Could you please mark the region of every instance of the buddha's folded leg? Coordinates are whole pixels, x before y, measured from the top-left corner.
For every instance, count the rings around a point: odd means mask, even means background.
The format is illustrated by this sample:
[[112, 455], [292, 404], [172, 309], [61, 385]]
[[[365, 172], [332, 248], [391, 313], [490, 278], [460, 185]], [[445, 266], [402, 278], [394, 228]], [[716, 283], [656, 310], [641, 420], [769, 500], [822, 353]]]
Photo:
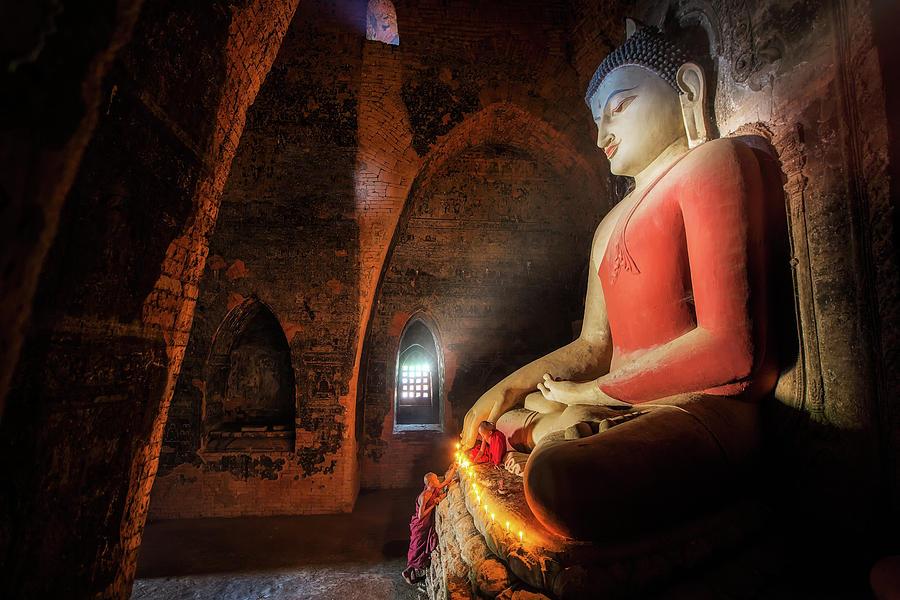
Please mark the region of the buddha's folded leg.
[[[646, 413], [584, 439], [565, 440], [556, 435], [547, 437], [532, 453], [525, 471], [525, 492], [531, 510], [546, 527], [560, 534], [581, 539], [602, 539], [678, 521], [692, 511], [714, 504], [727, 488], [736, 470], [713, 431], [700, 419], [678, 406], [653, 406]], [[729, 398], [713, 398], [712, 402], [730, 402]]]
[[506, 412], [497, 419], [496, 426], [506, 437], [508, 445], [511, 449], [522, 452], [530, 452], [534, 447], [532, 432], [542, 413], [523, 408]]

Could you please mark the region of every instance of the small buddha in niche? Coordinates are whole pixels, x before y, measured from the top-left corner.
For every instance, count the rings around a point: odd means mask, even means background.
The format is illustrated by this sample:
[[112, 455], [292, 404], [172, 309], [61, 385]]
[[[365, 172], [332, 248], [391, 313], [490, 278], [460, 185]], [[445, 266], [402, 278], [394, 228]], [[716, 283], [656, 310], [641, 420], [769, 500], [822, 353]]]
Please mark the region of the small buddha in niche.
[[737, 139], [707, 140], [705, 71], [655, 27], [635, 29], [631, 22], [629, 38], [600, 64], [585, 96], [612, 173], [634, 178], [634, 188], [600, 223], [593, 238], [582, 332], [575, 341], [515, 371], [481, 396], [466, 415], [462, 435], [464, 447], [471, 447], [479, 422], [493, 421], [515, 447], [531, 452], [524, 473], [526, 498], [534, 515], [549, 529], [564, 536], [594, 540], [644, 524], [664, 523], [715, 498], [725, 482], [752, 457], [759, 437], [759, 399], [773, 390], [777, 371], [767, 332], [766, 252], [763, 177], [754, 152]]

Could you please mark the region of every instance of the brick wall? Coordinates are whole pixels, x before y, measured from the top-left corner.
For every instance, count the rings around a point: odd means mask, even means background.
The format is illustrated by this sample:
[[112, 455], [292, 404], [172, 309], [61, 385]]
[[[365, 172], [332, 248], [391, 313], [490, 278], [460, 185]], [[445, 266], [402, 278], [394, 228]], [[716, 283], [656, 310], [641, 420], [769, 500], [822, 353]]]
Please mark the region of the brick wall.
[[103, 81], [101, 117], [64, 204], [57, 233], [38, 281], [34, 317], [15, 372], [1, 426], [4, 478], [15, 493], [3, 496], [0, 554], [5, 571], [0, 594], [6, 597], [45, 597], [62, 594], [79, 597], [118, 598], [129, 595], [169, 402], [181, 366], [210, 231], [218, 211], [219, 199], [243, 125], [244, 115], [276, 53], [296, 3], [248, 2], [239, 7], [226, 3], [184, 6], [174, 1], [147, 5], [134, 26], [133, 41], [122, 50]]
[[[375, 104], [381, 113], [392, 118], [393, 157], [418, 157], [414, 177], [408, 168], [398, 170], [407, 193], [405, 204], [393, 204], [384, 219], [396, 224], [390, 239], [373, 237], [363, 252], [379, 255], [380, 279], [366, 289], [364, 321], [369, 323], [361, 367], [367, 381], [360, 393], [361, 483], [369, 488], [417, 485], [423, 471], [445, 469], [464, 412], [489, 385], [559, 340], [570, 340], [573, 306], [580, 306], [581, 275], [594, 226], [608, 207], [602, 159], [593, 143], [591, 127], [564, 34], [575, 16], [565, 7], [535, 2], [473, 7], [461, 4], [411, 3], [398, 7], [402, 43], [393, 52], [402, 71]], [[422, 308], [437, 320], [445, 352], [447, 398], [445, 432], [393, 432], [393, 382], [397, 347], [404, 320]], [[551, 300], [551, 337], [535, 336], [535, 308], [541, 304], [525, 281], [549, 275], [559, 295]], [[384, 54], [370, 53], [365, 64], [374, 71], [383, 72]], [[553, 269], [550, 255], [564, 247], [571, 252]], [[591, 214], [572, 229], [571, 214]], [[495, 339], [510, 340], [509, 345], [490, 346]], [[538, 220], [543, 235], [531, 229]]]
[[[590, 122], [576, 119], [587, 114], [571, 67], [565, 65], [566, 10], [538, 2], [501, 13], [492, 8], [426, 3], [398, 7], [401, 41], [398, 47], [363, 40], [354, 26], [364, 22], [357, 5], [321, 2], [301, 6], [275, 64], [250, 114], [225, 195], [203, 281], [188, 352], [171, 411], [151, 510], [154, 517], [344, 511], [355, 499], [355, 477], [374, 487], [404, 485], [419, 479], [423, 468], [439, 468], [446, 455], [435, 451], [435, 434], [415, 433], [395, 439], [388, 426], [377, 443], [369, 433], [365, 443], [394, 444], [391, 458], [367, 448], [366, 468], [356, 469], [356, 420], [366, 413], [365, 427], [390, 417], [357, 386], [363, 347], [358, 324], [374, 323], [373, 302], [392, 242], [408, 234], [405, 222], [398, 231], [415, 180], [419, 195], [437, 181], [466, 182], [466, 169], [441, 170], [469, 147], [514, 140], [519, 154], [537, 151], [539, 158], [510, 163], [503, 189], [480, 189], [485, 207], [507, 193], [524, 196], [511, 180], [544, 168], [533, 184], [556, 206], [569, 208], [603, 187], [602, 165], [591, 140]], [[231, 307], [251, 295], [270, 305], [289, 336], [297, 382], [297, 448], [272, 470], [236, 470], [223, 467], [226, 458], [205, 454], [201, 437], [205, 363], [213, 335]], [[369, 347], [369, 374], [382, 355], [394, 353], [396, 342], [379, 340]], [[467, 227], [460, 238], [442, 240], [446, 244], [468, 243], [483, 235], [477, 227]], [[494, 294], [479, 277], [472, 282], [471, 295]], [[588, 209], [598, 216], [608, 207], [602, 195]], [[276, 456], [254, 453], [239, 458], [253, 464]], [[514, 230], [513, 215], [497, 215], [490, 218]], [[568, 314], [557, 324], [567, 338], [571, 331]], [[588, 243], [579, 229], [580, 251], [586, 261]], [[276, 497], [263, 492], [275, 485], [284, 491]], [[537, 255], [542, 274], [552, 269]], [[494, 250], [516, 254], [517, 245]], [[554, 228], [571, 217], [563, 211]], [[569, 295], [579, 284], [565, 281]], [[497, 169], [473, 162], [472, 169]], [[323, 485], [330, 493], [314, 494]]]
[[[355, 386], [354, 358], [359, 336], [359, 293], [360, 228], [354, 217], [355, 203], [354, 169], [357, 151], [357, 108], [363, 42], [364, 6], [351, 2], [316, 2], [300, 6], [255, 104], [249, 111], [241, 142], [225, 189], [208, 260], [200, 286], [192, 333], [166, 428], [160, 469], [153, 491], [150, 516], [157, 518], [339, 512], [351, 510], [358, 486], [354, 432]], [[204, 450], [201, 437], [206, 365], [214, 335], [230, 310], [247, 298], [257, 298], [271, 309], [287, 336], [296, 383], [295, 452], [210, 453]]]
[[[362, 469], [364, 486], [395, 487], [414, 485], [426, 470], [442, 471], [450, 461], [454, 440], [466, 411], [483, 391], [515, 368], [572, 340], [572, 322], [581, 319], [587, 258], [594, 227], [607, 206], [573, 179], [572, 172], [556, 171], [549, 155], [534, 155], [536, 145], [523, 138], [521, 146], [484, 144], [466, 148], [433, 173], [428, 186], [416, 187], [408, 202], [408, 216], [399, 230], [378, 295], [376, 310], [368, 332], [367, 377], [370, 384], [365, 388], [365, 436]], [[446, 435], [424, 432], [393, 432], [393, 407], [396, 355], [404, 322], [416, 310], [424, 310], [434, 319], [445, 355], [447, 392]]]

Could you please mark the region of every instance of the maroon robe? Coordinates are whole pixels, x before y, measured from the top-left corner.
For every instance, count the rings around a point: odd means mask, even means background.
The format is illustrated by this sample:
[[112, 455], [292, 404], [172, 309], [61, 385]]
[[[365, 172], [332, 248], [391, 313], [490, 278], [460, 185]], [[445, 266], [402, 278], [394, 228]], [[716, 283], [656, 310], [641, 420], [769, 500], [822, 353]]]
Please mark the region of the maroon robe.
[[[506, 437], [499, 429], [494, 429], [488, 443], [488, 448], [486, 449], [478, 463], [490, 462], [498, 467], [502, 462], [503, 457], [506, 451]], [[480, 440], [469, 452], [470, 460], [475, 460], [482, 442]]]
[[[427, 489], [427, 485], [424, 491], [417, 498], [414, 513], [410, 522], [410, 541], [408, 553], [408, 566], [413, 568], [420, 569], [427, 567], [430, 563], [431, 554], [438, 541], [434, 523], [434, 509], [419, 517], [420, 503]], [[434, 489], [422, 508], [423, 511], [434, 505], [439, 493], [439, 489]]]

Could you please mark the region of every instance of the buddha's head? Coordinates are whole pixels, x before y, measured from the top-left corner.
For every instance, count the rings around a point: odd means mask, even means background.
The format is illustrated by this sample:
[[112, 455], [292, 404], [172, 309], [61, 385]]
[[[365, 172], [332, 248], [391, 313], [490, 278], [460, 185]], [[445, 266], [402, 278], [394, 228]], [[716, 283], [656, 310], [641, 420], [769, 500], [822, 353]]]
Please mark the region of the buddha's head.
[[704, 109], [705, 95], [705, 78], [701, 66], [687, 60], [684, 52], [653, 27], [644, 27], [633, 32], [623, 45], [607, 56], [594, 74], [585, 98], [598, 129], [597, 143], [609, 159], [611, 173], [635, 177], [665, 150], [674, 144], [683, 143], [685, 148], [698, 145], [707, 139], [707, 126]]

